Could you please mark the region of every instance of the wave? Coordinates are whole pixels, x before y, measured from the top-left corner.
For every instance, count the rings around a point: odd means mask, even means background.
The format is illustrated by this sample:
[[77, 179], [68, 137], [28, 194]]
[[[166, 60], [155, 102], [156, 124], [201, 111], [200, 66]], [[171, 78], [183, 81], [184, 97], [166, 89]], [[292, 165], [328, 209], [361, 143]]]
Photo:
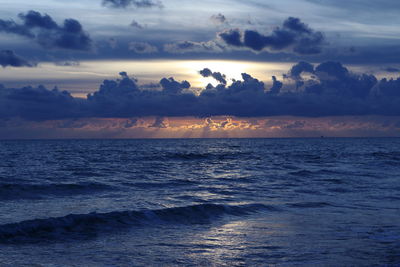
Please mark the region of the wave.
[[342, 171], [332, 169], [324, 169], [314, 170], [312, 171], [303, 169], [301, 170], [289, 172], [290, 175], [304, 177], [319, 175], [344, 175], [349, 174], [349, 173]]
[[259, 204], [252, 204], [235, 206], [211, 204], [200, 204], [191, 206], [153, 210], [131, 211], [119, 211], [106, 213], [72, 214], [63, 217], [29, 220], [16, 223], [0, 225], [0, 243], [28, 243], [52, 240], [86, 239], [103, 232], [117, 231], [126, 228], [137, 226], [148, 226], [168, 223], [175, 224], [205, 224], [224, 215], [241, 216], [247, 215], [262, 210], [276, 210], [275, 208]]
[[379, 159], [384, 159], [398, 161], [400, 160], [400, 152], [398, 151], [393, 151], [389, 152], [373, 152], [371, 155], [376, 158]]
[[7, 200], [30, 199], [40, 199], [46, 196], [66, 196], [78, 194], [90, 194], [94, 192], [110, 190], [114, 188], [106, 184], [98, 183], [84, 183], [62, 184], [26, 184], [6, 183], [2, 183], [0, 186], [0, 200]]
[[[159, 156], [158, 158], [161, 160], [189, 160], [187, 161], [194, 160], [223, 160], [234, 159], [239, 158], [245, 156], [256, 157], [256, 155], [252, 153], [248, 152], [240, 152], [230, 151], [232, 152], [228, 152], [206, 153], [199, 153], [187, 152], [167, 153]], [[153, 160], [156, 157], [152, 157]]]
[[317, 208], [330, 207], [335, 206], [331, 204], [326, 202], [299, 202], [297, 203], [292, 203], [288, 204], [288, 206], [296, 208]]

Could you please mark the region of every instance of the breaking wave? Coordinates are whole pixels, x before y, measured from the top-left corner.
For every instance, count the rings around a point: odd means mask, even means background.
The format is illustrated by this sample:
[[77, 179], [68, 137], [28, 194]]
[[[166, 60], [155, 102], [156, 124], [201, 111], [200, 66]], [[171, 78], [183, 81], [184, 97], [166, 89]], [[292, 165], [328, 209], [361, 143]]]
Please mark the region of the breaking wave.
[[0, 243], [27, 243], [54, 240], [58, 240], [79, 239], [92, 237], [104, 232], [116, 231], [136, 226], [140, 227], [170, 223], [173, 224], [205, 224], [224, 215], [243, 216], [262, 210], [268, 210], [273, 211], [278, 209], [260, 204], [253, 204], [233, 206], [228, 205], [206, 204], [197, 205], [182, 207], [153, 210], [131, 211], [118, 211], [106, 213], [72, 214], [63, 217], [29, 220], [15, 223], [0, 225]]

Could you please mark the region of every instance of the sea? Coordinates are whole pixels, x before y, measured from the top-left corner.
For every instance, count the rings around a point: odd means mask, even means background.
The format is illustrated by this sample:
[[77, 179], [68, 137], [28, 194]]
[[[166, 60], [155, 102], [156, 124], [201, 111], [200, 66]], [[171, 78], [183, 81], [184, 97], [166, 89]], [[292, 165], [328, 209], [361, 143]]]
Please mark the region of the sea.
[[187, 139], [137, 140], [20, 140], [0, 141], [0, 266], [220, 266], [400, 266], [400, 138], [301, 138], [295, 139]]

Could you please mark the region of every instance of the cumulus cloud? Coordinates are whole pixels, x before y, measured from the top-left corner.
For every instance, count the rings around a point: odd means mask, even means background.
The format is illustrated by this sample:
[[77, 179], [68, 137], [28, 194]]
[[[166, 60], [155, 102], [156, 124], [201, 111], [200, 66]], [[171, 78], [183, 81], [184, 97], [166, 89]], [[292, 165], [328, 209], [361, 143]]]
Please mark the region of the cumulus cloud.
[[129, 44], [129, 50], [139, 54], [147, 54], [154, 53], [158, 52], [158, 51], [157, 47], [154, 46], [144, 42], [132, 42], [130, 43]]
[[321, 52], [325, 39], [323, 34], [319, 31], [315, 31], [301, 21], [299, 18], [290, 17], [284, 21], [282, 27], [277, 27], [270, 33], [266, 35], [254, 30], [246, 30], [242, 31], [238, 29], [233, 29], [227, 30], [218, 34], [218, 37], [226, 44], [233, 47], [250, 49], [252, 51], [259, 52], [265, 50], [271, 52], [288, 52], [302, 55], [317, 54]]
[[191, 85], [190, 84], [188, 81], [179, 82], [174, 80], [175, 79], [171, 77], [169, 78], [164, 78], [160, 80], [160, 84], [162, 87], [164, 92], [168, 94], [180, 94], [185, 89], [189, 89]]
[[314, 66], [311, 64], [307, 62], [302, 61], [292, 66], [292, 67], [289, 74], [291, 78], [298, 79], [300, 79], [302, 73], [306, 72], [310, 73], [314, 73]]
[[129, 7], [140, 8], [148, 8], [157, 7], [162, 8], [163, 6], [162, 2], [160, 1], [146, 0], [103, 0], [102, 4], [107, 7], [116, 8], [122, 8], [124, 9]]
[[0, 19], [0, 32], [18, 35], [34, 40], [43, 47], [52, 49], [53, 48], [88, 51], [92, 49], [92, 41], [90, 37], [83, 29], [81, 24], [76, 19], [65, 19], [62, 25], [58, 25], [49, 15], [40, 13], [32, 10], [25, 13], [21, 13], [17, 16], [23, 22], [19, 24], [12, 20], [6, 20]]
[[274, 76], [272, 76], [273, 84], [271, 88], [270, 89], [270, 93], [275, 95], [279, 94], [281, 89], [282, 89], [283, 85], [284, 84], [280, 81]]
[[224, 85], [228, 84], [227, 83], [226, 79], [226, 75], [222, 74], [219, 72], [213, 72], [209, 69], [207, 68], [205, 68], [199, 72], [203, 77], [211, 77], [218, 81], [220, 83]]
[[[224, 116], [247, 117], [279, 116], [288, 115], [292, 116], [313, 117], [359, 115], [379, 115], [400, 116], [400, 79], [384, 79], [378, 80], [374, 75], [354, 73], [338, 62], [326, 62], [316, 65], [305, 62], [301, 62], [290, 69], [286, 79], [279, 81], [277, 77], [272, 77], [273, 85], [268, 89], [263, 82], [247, 73], [242, 73], [241, 80], [234, 80], [229, 84], [220, 83], [216, 86], [209, 85], [196, 94], [191, 90], [190, 82], [184, 81], [178, 81], [173, 78], [162, 78], [159, 83], [159, 90], [146, 90], [138, 86], [138, 81], [130, 76], [125, 72], [120, 72], [120, 78], [115, 80], [105, 80], [101, 85], [98, 91], [88, 95], [86, 99], [74, 98], [68, 92], [55, 89], [49, 90], [41, 86], [37, 87], [11, 88], [0, 87], [0, 118], [20, 117], [31, 120], [68, 119], [81, 118], [130, 118], [146, 116], [165, 117], [193, 116], [198, 117]], [[217, 74], [206, 67], [201, 71], [201, 75], [210, 77]], [[291, 88], [292, 80], [297, 80], [304, 82], [301, 86]], [[302, 76], [302, 72], [311, 72], [311, 76]], [[301, 127], [298, 123], [290, 127]]]
[[4, 68], [9, 66], [14, 67], [32, 67], [36, 66], [36, 64], [28, 62], [28, 61], [21, 57], [15, 54], [13, 51], [9, 50], [1, 50], [0, 53], [0, 65]]

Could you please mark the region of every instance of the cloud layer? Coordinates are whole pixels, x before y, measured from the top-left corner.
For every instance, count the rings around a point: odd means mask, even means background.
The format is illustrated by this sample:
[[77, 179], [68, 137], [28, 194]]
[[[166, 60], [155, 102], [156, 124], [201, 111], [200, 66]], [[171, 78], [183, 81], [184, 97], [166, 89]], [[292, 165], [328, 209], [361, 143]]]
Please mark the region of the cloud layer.
[[242, 117], [278, 116], [283, 115], [314, 117], [356, 115], [377, 115], [400, 116], [400, 79], [384, 79], [378, 80], [374, 75], [352, 73], [348, 69], [338, 62], [325, 62], [315, 66], [306, 62], [301, 62], [290, 69], [281, 82], [274, 76], [272, 86], [267, 86], [259, 80], [246, 73], [242, 73], [242, 80], [235, 80], [228, 85], [224, 75], [206, 68], [201, 71], [201, 75], [215, 78], [221, 82], [216, 86], [209, 85], [198, 93], [192, 89], [190, 83], [186, 81], [177, 81], [173, 78], [164, 78], [159, 81], [161, 89], [145, 90], [140, 89], [135, 79], [130, 78], [126, 72], [120, 72], [120, 79], [104, 81], [97, 92], [88, 95], [86, 99], [75, 98], [65, 91], [61, 91], [57, 89], [49, 90], [41, 86], [37, 87], [27, 87], [16, 89], [0, 87], [0, 117], [5, 118], [19, 117], [30, 120], [42, 120], [89, 117], [104, 118], [125, 118], [146, 116], [169, 117], [189, 116], [204, 117], [224, 115]]

